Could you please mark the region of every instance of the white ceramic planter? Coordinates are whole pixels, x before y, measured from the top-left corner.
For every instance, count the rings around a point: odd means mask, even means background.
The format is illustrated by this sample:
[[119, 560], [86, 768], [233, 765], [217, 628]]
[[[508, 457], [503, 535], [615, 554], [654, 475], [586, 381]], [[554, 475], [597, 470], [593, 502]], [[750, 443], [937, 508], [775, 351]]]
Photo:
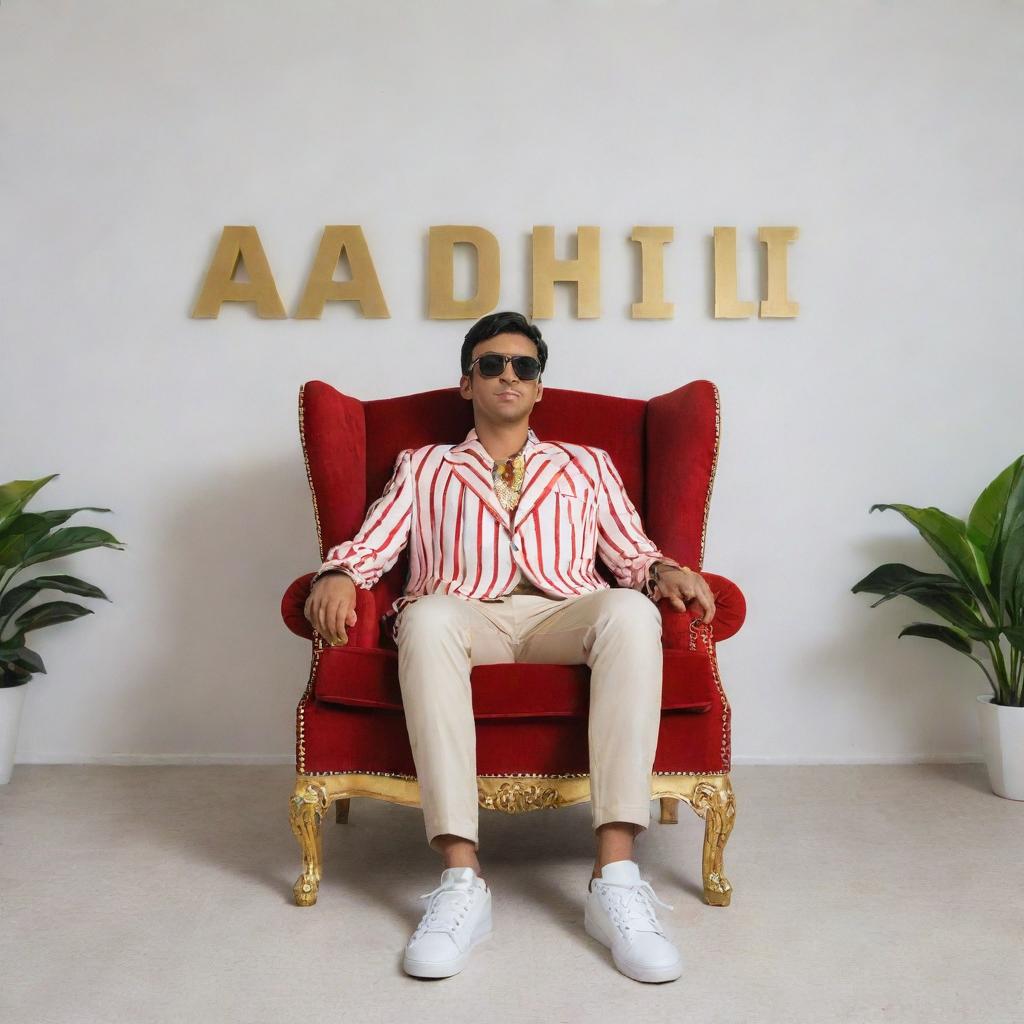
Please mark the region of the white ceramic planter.
[[0, 687], [0, 784], [7, 784], [11, 778], [22, 710], [28, 687], [28, 683], [13, 687]]
[[1002, 797], [1014, 800], [1024, 800], [1024, 708], [993, 705], [991, 693], [977, 696], [979, 718], [983, 749], [991, 787], [994, 793]]

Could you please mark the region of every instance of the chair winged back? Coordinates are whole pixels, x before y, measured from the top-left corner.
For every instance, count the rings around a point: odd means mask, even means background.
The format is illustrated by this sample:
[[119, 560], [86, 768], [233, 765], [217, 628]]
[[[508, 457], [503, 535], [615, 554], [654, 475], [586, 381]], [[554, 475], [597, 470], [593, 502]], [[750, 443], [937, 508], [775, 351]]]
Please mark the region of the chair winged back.
[[[653, 542], [668, 556], [698, 571], [702, 568], [708, 512], [718, 451], [720, 415], [717, 389], [711, 381], [699, 380], [647, 401], [548, 387], [531, 413], [530, 426], [541, 440], [566, 441], [597, 446], [608, 451]], [[399, 450], [435, 443], [459, 444], [473, 426], [472, 404], [454, 387], [384, 399], [362, 401], [343, 394], [329, 384], [314, 379], [300, 389], [300, 431], [315, 512], [321, 561], [332, 546], [355, 535], [370, 504], [381, 494], [390, 477]], [[408, 565], [408, 548], [373, 589], [378, 620], [403, 591]], [[617, 582], [600, 559], [596, 569], [612, 587]]]

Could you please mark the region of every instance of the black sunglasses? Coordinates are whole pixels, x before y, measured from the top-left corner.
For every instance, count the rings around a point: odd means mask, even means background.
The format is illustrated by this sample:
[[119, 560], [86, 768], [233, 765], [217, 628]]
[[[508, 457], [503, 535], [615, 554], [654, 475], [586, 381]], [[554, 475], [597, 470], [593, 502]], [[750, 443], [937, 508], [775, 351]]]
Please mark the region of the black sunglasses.
[[478, 357], [471, 362], [467, 370], [467, 375], [471, 376], [473, 365], [479, 363], [480, 375], [485, 378], [491, 378], [498, 377], [504, 370], [507, 362], [511, 361], [514, 372], [519, 380], [535, 380], [541, 373], [541, 364], [536, 358], [525, 355], [517, 355], [513, 356], [494, 353], [490, 353]]

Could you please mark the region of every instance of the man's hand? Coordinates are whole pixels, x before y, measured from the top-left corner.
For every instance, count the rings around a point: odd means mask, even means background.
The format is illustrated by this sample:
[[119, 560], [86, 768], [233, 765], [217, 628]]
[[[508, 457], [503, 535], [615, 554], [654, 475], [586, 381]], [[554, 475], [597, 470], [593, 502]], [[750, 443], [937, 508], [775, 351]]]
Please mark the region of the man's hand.
[[347, 643], [346, 625], [353, 626], [357, 623], [355, 584], [351, 577], [341, 572], [331, 572], [321, 577], [312, 588], [304, 606], [304, 615], [316, 631], [332, 645]]
[[662, 597], [669, 598], [673, 606], [679, 610], [685, 611], [687, 602], [697, 599], [703, 611], [703, 621], [709, 623], [715, 615], [715, 601], [709, 586], [701, 575], [690, 570], [684, 570], [665, 566], [659, 569], [658, 582], [653, 591], [653, 597], [656, 603]]

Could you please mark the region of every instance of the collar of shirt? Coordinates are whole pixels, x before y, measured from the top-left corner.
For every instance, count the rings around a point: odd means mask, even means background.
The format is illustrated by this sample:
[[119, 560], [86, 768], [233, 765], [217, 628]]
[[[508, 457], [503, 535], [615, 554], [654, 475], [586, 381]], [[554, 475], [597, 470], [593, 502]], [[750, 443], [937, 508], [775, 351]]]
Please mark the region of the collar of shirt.
[[[471, 428], [463, 442], [458, 445], [454, 446], [453, 450], [465, 450], [470, 448], [474, 448], [487, 460], [493, 464], [495, 461], [489, 454], [479, 440], [477, 432], [475, 428]], [[532, 429], [528, 428], [527, 438], [523, 450], [524, 457], [532, 446], [541, 443], [540, 440]]]

